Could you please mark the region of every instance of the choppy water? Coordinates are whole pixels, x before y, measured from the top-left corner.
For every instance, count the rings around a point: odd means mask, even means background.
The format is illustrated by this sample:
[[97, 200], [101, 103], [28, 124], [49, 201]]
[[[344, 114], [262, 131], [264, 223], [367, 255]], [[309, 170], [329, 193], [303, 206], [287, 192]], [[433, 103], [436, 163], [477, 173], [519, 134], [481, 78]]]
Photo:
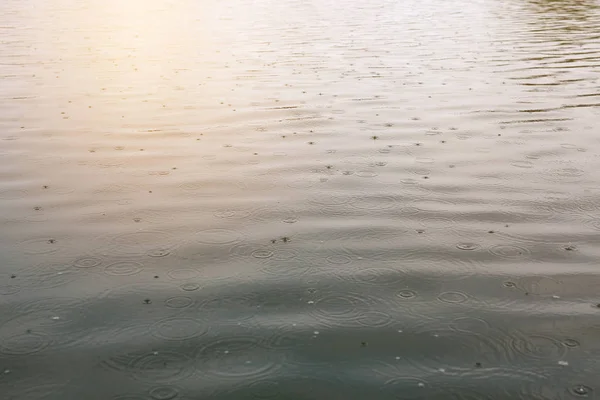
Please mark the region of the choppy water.
[[3, 0], [0, 13], [0, 398], [17, 400], [324, 399], [564, 399], [597, 397], [600, 366], [600, 130], [600, 3], [592, 0], [422, 0], [418, 1], [176, 0]]

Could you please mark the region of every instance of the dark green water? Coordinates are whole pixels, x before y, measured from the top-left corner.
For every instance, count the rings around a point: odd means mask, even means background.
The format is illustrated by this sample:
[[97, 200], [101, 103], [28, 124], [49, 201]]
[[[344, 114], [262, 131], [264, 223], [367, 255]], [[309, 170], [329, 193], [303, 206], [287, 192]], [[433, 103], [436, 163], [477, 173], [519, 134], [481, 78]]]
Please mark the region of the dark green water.
[[3, 0], [0, 6], [0, 400], [99, 400], [392, 399], [537, 400], [598, 398], [600, 364], [600, 3], [592, 0], [388, 0], [376, 1], [224, 0]]

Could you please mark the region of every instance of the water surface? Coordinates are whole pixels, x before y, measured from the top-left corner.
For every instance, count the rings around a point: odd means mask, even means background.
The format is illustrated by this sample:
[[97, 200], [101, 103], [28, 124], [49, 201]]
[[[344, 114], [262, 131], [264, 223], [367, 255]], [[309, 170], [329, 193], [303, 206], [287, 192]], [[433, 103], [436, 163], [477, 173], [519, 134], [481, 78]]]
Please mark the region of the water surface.
[[0, 6], [0, 397], [15, 400], [368, 399], [568, 399], [597, 397], [600, 353], [599, 327], [600, 185], [600, 3], [592, 0], [305, 1], [295, 0], [131, 0], [4, 0]]

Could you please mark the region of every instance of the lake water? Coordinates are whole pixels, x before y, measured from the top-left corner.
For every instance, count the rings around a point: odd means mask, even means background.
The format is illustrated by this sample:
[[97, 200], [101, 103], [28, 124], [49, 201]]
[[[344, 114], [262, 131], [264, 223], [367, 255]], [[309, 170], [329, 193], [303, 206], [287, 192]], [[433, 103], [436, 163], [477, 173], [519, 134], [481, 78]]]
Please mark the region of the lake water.
[[130, 0], [2, 0], [0, 7], [0, 398], [13, 400], [372, 399], [570, 399], [599, 397], [600, 336], [600, 2], [592, 0], [337, 0]]

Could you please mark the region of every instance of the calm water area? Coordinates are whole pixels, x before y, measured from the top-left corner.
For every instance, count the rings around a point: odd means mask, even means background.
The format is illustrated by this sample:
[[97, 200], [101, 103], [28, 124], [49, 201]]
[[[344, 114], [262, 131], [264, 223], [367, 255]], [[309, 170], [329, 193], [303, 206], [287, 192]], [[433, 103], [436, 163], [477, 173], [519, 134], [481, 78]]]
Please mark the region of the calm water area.
[[0, 5], [0, 400], [338, 400], [560, 400], [600, 398], [600, 0], [1, 0]]

